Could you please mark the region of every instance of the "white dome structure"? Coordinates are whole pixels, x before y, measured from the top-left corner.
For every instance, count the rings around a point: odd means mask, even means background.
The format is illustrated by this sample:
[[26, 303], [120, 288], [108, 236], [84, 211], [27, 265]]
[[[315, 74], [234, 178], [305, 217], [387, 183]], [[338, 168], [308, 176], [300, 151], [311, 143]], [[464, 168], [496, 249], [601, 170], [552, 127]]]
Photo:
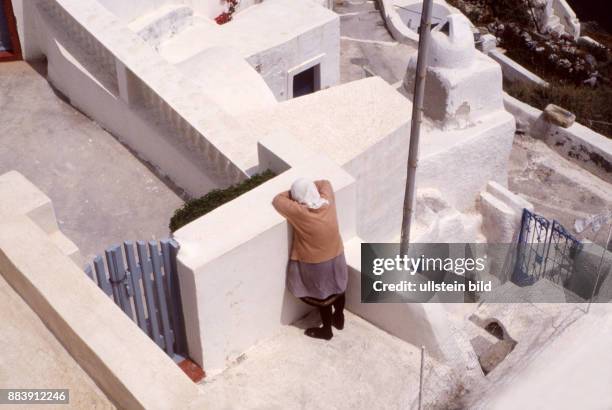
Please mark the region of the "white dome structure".
[[[500, 66], [495, 62], [475, 49], [473, 34], [469, 20], [461, 14], [450, 14], [445, 21], [432, 30], [427, 69], [424, 102], [424, 114], [444, 129], [465, 128], [477, 122], [480, 116], [503, 108], [502, 75]], [[409, 94], [413, 92], [416, 75], [417, 54], [410, 59], [403, 85]]]
[[447, 17], [447, 22], [435, 27], [431, 32], [431, 39], [429, 53], [429, 65], [432, 67], [449, 68], [460, 68], [465, 67], [474, 61], [476, 52], [473, 35], [469, 20], [463, 14], [452, 14]]

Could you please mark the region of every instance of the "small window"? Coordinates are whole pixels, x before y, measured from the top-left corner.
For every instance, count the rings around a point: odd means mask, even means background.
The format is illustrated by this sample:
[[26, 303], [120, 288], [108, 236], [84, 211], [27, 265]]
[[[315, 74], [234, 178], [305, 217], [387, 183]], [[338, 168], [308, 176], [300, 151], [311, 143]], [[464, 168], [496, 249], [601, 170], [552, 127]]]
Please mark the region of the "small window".
[[312, 93], [320, 89], [320, 65], [315, 65], [295, 75], [293, 79], [293, 98], [298, 97]]

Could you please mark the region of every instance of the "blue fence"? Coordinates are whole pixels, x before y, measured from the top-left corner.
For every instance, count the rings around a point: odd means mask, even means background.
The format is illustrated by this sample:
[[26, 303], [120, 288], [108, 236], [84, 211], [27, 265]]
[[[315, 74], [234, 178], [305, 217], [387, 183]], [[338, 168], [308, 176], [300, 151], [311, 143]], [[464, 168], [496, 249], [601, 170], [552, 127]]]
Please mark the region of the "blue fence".
[[85, 266], [85, 272], [123, 311], [131, 319], [161, 348], [171, 357], [186, 353], [185, 333], [176, 263], [179, 246], [174, 240], [166, 239], [159, 242], [153, 241], [124, 242], [122, 247], [118, 245], [109, 247], [105, 252], [105, 257], [97, 256], [93, 262], [93, 270], [91, 265]]
[[574, 271], [574, 260], [577, 254], [582, 248], [580, 241], [574, 237], [559, 223], [555, 220], [551, 221], [524, 208], [522, 216], [521, 229], [517, 246], [517, 256], [511, 280], [519, 286], [531, 285], [541, 278], [545, 278], [564, 286]]

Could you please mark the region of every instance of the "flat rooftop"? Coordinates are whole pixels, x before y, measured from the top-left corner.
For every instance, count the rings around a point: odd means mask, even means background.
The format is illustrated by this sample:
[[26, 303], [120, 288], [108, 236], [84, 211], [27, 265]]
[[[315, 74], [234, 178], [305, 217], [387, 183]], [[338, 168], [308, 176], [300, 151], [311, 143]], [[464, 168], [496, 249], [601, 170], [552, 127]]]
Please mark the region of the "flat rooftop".
[[159, 50], [161, 55], [172, 63], [183, 61], [208, 48], [217, 46], [230, 47], [239, 51], [242, 56], [246, 58], [292, 40], [297, 36], [339, 18], [335, 13], [311, 1], [305, 0], [266, 0], [235, 14], [232, 21], [221, 26], [209, 19], [197, 19], [193, 25], [164, 43]]
[[[268, 110], [248, 113], [240, 117], [246, 128], [252, 130], [252, 134], [261, 138], [273, 134], [290, 135], [314, 151], [325, 153], [339, 165], [343, 165], [400, 128], [410, 123], [412, 106], [411, 102], [378, 76], [369, 78], [344, 84], [301, 97], [283, 102]], [[250, 162], [257, 161], [255, 156]]]

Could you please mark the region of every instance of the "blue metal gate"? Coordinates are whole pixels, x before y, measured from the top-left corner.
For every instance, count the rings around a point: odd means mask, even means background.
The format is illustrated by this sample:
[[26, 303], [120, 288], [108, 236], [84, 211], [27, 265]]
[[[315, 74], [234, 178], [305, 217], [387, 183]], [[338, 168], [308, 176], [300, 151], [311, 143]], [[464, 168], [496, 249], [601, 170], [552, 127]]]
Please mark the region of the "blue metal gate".
[[522, 216], [521, 229], [517, 246], [517, 256], [511, 280], [519, 286], [529, 286], [541, 278], [546, 278], [560, 285], [564, 286], [573, 273], [574, 261], [577, 254], [582, 248], [580, 241], [574, 237], [559, 223], [555, 220], [551, 221], [524, 208]]
[[160, 241], [160, 247], [156, 241], [140, 242], [125, 241], [123, 247], [116, 245], [109, 247], [105, 252], [105, 259], [98, 255], [93, 262], [93, 268], [88, 264], [85, 268], [86, 273], [123, 311], [127, 315], [161, 348], [170, 356], [186, 354], [186, 341], [177, 271], [176, 258], [179, 247], [175, 241], [168, 239]]

